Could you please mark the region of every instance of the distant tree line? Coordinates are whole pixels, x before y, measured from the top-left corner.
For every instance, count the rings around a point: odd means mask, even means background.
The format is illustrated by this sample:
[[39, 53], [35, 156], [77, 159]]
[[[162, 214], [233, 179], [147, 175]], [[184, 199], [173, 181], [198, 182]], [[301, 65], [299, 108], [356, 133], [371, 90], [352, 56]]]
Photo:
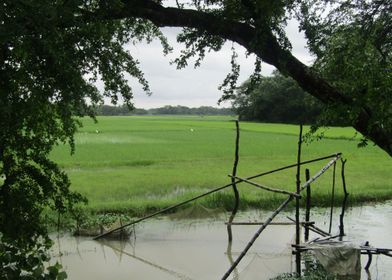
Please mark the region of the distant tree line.
[[322, 103], [317, 99], [305, 92], [292, 78], [284, 76], [275, 70], [271, 76], [265, 77], [261, 77], [256, 86], [249, 80], [242, 84], [237, 90], [232, 103], [233, 109], [239, 117], [240, 120], [269, 122], [272, 123], [309, 124], [314, 125], [322, 121], [323, 124], [344, 126], [348, 125], [347, 121], [332, 114], [330, 108]]
[[167, 105], [162, 107], [149, 109], [143, 109], [139, 108], [129, 109], [126, 105], [118, 106], [102, 105], [96, 108], [97, 115], [105, 116], [132, 115], [233, 115], [236, 113], [230, 108], [217, 108], [209, 106], [203, 106], [195, 108], [191, 108], [184, 106], [176, 105], [178, 106], [173, 106]]

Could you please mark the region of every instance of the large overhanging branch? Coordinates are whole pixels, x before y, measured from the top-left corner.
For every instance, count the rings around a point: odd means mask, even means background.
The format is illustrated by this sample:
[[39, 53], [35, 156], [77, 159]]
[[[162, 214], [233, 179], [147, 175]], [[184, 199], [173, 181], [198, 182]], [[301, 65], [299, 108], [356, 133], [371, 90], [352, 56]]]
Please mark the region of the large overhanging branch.
[[[140, 18], [149, 20], [156, 25], [160, 27], [186, 27], [198, 29], [206, 32], [237, 43], [241, 45], [251, 53], [255, 54], [265, 62], [274, 66], [281, 72], [290, 76], [306, 91], [326, 104], [335, 105], [344, 105], [350, 108], [355, 108], [356, 104], [351, 98], [344, 95], [320, 77], [317, 73], [294, 57], [289, 50], [284, 49], [278, 42], [276, 38], [268, 27], [263, 26], [261, 30], [249, 24], [229, 19], [219, 14], [189, 9], [170, 7], [164, 7], [155, 1], [151, 0], [124, 0], [123, 7], [110, 10], [106, 8], [93, 12], [87, 12], [82, 15], [80, 20], [84, 21], [109, 20], [132, 18]], [[392, 156], [392, 136], [389, 131], [373, 121], [371, 117], [373, 112], [363, 104], [359, 109], [358, 116], [353, 124], [354, 128], [368, 138], [385, 151]], [[65, 22], [60, 25], [73, 26], [73, 22]]]
[[[281, 47], [276, 38], [269, 29], [263, 28], [262, 36], [257, 36], [257, 31], [255, 27], [248, 24], [231, 20], [211, 13], [189, 9], [169, 7], [164, 7], [154, 1], [148, 0], [126, 0], [122, 9], [118, 11], [107, 13], [102, 16], [106, 19], [122, 19], [132, 17], [142, 18], [149, 20], [159, 27], [184, 27], [195, 28], [237, 43], [241, 45], [250, 52], [255, 54], [265, 62], [274, 66], [280, 71], [291, 76], [306, 91], [326, 104], [334, 104], [345, 105], [349, 107], [354, 107], [354, 101], [337, 90], [324, 80], [314, 71], [294, 57], [291, 52]], [[372, 122], [370, 109], [362, 106], [353, 127], [385, 151], [392, 156], [392, 135], [384, 128], [379, 125]]]

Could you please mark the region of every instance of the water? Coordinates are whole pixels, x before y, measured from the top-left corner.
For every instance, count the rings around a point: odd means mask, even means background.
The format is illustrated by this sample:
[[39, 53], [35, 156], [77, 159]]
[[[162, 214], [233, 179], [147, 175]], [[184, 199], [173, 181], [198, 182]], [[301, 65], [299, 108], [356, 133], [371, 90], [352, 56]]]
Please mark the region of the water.
[[[67, 235], [61, 236], [52, 251], [53, 259], [59, 261], [66, 270], [70, 279], [158, 279], [162, 280], [171, 279], [199, 279], [203, 280], [220, 279], [249, 241], [259, 226], [233, 226], [233, 242], [231, 250], [228, 250], [226, 227], [223, 222], [227, 220], [227, 216], [223, 215], [217, 219], [189, 220], [172, 220], [167, 217], [147, 221], [135, 226], [135, 234], [127, 241], [118, 241], [110, 240], [94, 241], [90, 238], [77, 238]], [[268, 226], [238, 266], [229, 279], [249, 280], [254, 279], [269, 279], [281, 273], [294, 271], [295, 267], [290, 245], [294, 240], [295, 226], [277, 226]], [[392, 201], [384, 204], [351, 208], [346, 212], [345, 229], [350, 240], [355, 240], [359, 242], [368, 241], [375, 247], [392, 248]], [[362, 279], [389, 279], [392, 272], [392, 258], [384, 256], [374, 256], [369, 275], [362, 269]], [[316, 225], [327, 231], [329, 226], [329, 209], [313, 209], [311, 219], [316, 221]], [[264, 211], [250, 211], [239, 214], [235, 221], [264, 221], [269, 213]], [[334, 212], [334, 225], [331, 233], [338, 232], [338, 217], [340, 209]], [[295, 216], [291, 211], [279, 214], [276, 220], [287, 222], [286, 216]], [[362, 267], [367, 263], [367, 256], [362, 256]]]

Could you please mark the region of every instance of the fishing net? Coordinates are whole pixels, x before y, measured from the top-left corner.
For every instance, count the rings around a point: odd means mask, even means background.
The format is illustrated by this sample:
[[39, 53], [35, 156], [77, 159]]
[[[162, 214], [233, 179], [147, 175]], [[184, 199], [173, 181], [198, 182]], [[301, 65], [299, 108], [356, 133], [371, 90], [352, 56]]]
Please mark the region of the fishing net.
[[210, 218], [214, 219], [219, 218], [223, 211], [220, 209], [211, 209], [199, 204], [194, 204], [189, 207], [184, 209], [182, 209], [174, 213], [169, 216], [171, 219], [203, 219]]
[[239, 273], [238, 272], [233, 275], [235, 275], [234, 279], [239, 280], [264, 280], [270, 279], [284, 272], [291, 272], [292, 260], [291, 251], [286, 249], [283, 253], [270, 254], [260, 253], [254, 254], [253, 258], [245, 268]]
[[348, 243], [329, 241], [310, 246], [317, 260], [319, 261], [326, 271], [339, 277], [342, 279], [355, 280], [360, 279], [361, 271], [361, 263], [360, 261], [361, 251], [359, 247]]

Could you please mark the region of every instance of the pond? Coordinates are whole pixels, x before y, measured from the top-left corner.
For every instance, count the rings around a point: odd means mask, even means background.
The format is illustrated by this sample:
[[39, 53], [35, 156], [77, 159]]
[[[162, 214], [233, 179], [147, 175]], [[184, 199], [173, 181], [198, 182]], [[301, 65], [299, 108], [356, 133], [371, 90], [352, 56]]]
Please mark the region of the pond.
[[[192, 279], [213, 280], [220, 279], [240, 253], [260, 226], [255, 225], [233, 226], [233, 238], [232, 249], [228, 248], [226, 227], [224, 223], [227, 219], [227, 214], [222, 214], [218, 217], [202, 219], [173, 219], [168, 216], [146, 221], [135, 226], [133, 235], [127, 241], [105, 240], [93, 241], [92, 238], [74, 237], [69, 235], [53, 236], [56, 242], [52, 250], [53, 260], [61, 263], [67, 272], [69, 279], [181, 279], [188, 280]], [[260, 236], [254, 245], [229, 278], [245, 280], [256, 279], [268, 279], [285, 272], [295, 271], [295, 259], [291, 252], [291, 244], [294, 240], [295, 227], [291, 225], [270, 225]], [[386, 203], [350, 208], [346, 211], [345, 228], [348, 239], [360, 242], [369, 241], [372, 246], [383, 248], [392, 248], [392, 201]], [[382, 256], [374, 256], [369, 274], [362, 268], [362, 279], [389, 279], [392, 274], [392, 258]], [[329, 209], [312, 209], [311, 219], [318, 227], [328, 230], [329, 224]], [[237, 214], [236, 221], [246, 222], [263, 221], [271, 213], [267, 211], [248, 211]], [[294, 217], [294, 212], [281, 212], [275, 221], [288, 222], [287, 216]], [[335, 209], [332, 233], [338, 232], [338, 218], [340, 209]], [[362, 267], [367, 263], [367, 256], [362, 256]]]

